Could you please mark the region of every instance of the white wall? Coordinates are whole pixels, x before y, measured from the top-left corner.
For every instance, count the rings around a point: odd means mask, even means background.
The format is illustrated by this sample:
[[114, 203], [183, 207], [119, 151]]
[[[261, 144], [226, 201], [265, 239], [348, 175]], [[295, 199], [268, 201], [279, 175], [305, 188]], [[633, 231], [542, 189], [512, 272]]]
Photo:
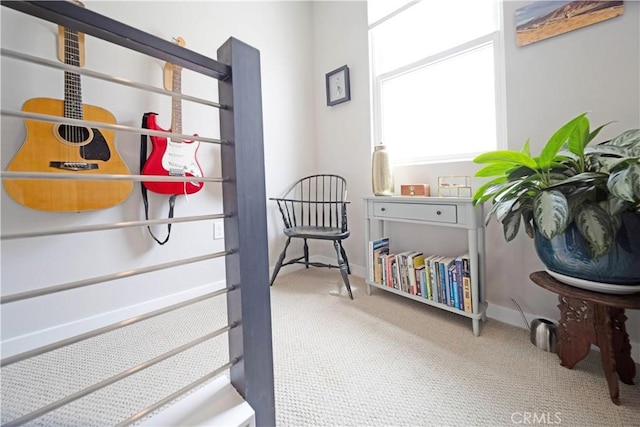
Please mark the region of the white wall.
[[[293, 181], [306, 173], [333, 172], [344, 175], [349, 183], [351, 236], [345, 243], [355, 273], [363, 272], [365, 249], [363, 240], [362, 197], [371, 193], [370, 162], [371, 146], [366, 3], [362, 1], [271, 2], [86, 2], [94, 10], [164, 38], [183, 36], [192, 50], [214, 57], [217, 47], [231, 35], [261, 50], [267, 196], [278, 195]], [[538, 150], [559, 124], [586, 110], [594, 125], [617, 119], [602, 136], [611, 136], [621, 130], [640, 125], [639, 86], [640, 3], [626, 2], [623, 16], [521, 48], [515, 47], [513, 11], [528, 2], [505, 2], [505, 15], [508, 133], [509, 148], [517, 149], [529, 137], [534, 151]], [[6, 294], [199, 254], [222, 246], [220, 241], [212, 241], [212, 224], [200, 225], [175, 225], [170, 242], [163, 248], [153, 243], [144, 228], [2, 243], [2, 294]], [[20, 302], [2, 307], [2, 334], [4, 355], [19, 338], [39, 330], [183, 292], [201, 292], [202, 286], [223, 282], [223, 262], [214, 262], [100, 285], [88, 290], [42, 298], [27, 306]], [[532, 242], [523, 235], [506, 245], [499, 225], [493, 221], [487, 228], [489, 314], [519, 322], [508, 299], [513, 297], [532, 315], [557, 318], [556, 297], [531, 283], [527, 274], [543, 267], [534, 253]], [[142, 202], [137, 187], [129, 200], [120, 206], [92, 213], [42, 213], [18, 206], [2, 192], [2, 232], [72, 225], [142, 219]], [[62, 97], [61, 74], [2, 58], [2, 108], [17, 109], [28, 98], [41, 96]], [[104, 84], [84, 78], [85, 102], [102, 106], [114, 113], [119, 123], [138, 126], [142, 112], [157, 111], [168, 128], [169, 100], [125, 89], [105, 88]], [[89, 38], [87, 42], [87, 67], [160, 86], [162, 63]], [[28, 17], [1, 7], [2, 47], [55, 59], [55, 30], [52, 24]], [[478, 167], [467, 162], [397, 168], [396, 183], [425, 182], [436, 188], [438, 175], [473, 174]], [[346, 64], [350, 67], [352, 100], [332, 107], [326, 106], [324, 76], [329, 71]], [[177, 215], [205, 214], [220, 207], [220, 189], [208, 184], [204, 191], [178, 203]], [[2, 164], [4, 168], [25, 138], [22, 122], [2, 117]], [[204, 134], [218, 130], [208, 111], [185, 105], [184, 132]], [[283, 242], [276, 207], [268, 205], [270, 264], [274, 264]], [[184, 93], [216, 97], [216, 83], [191, 73], [184, 76]], [[138, 136], [123, 134], [117, 136], [118, 149], [132, 170], [137, 170]], [[215, 147], [202, 150], [200, 160], [209, 173], [219, 172]], [[640, 342], [640, 314], [630, 311], [627, 324], [633, 342]], [[419, 239], [412, 227], [398, 227], [396, 240], [409, 246]], [[428, 239], [453, 251], [465, 246], [430, 230]], [[152, 197], [152, 218], [166, 215], [166, 204], [161, 198]], [[333, 258], [331, 247], [317, 249]]]
[[[364, 262], [363, 253], [364, 249], [362, 221], [363, 209], [362, 196], [371, 192], [370, 164], [371, 148], [369, 110], [370, 100], [368, 51], [367, 12], [365, 1], [313, 1], [313, 17], [314, 21], [313, 44], [314, 54], [313, 77], [316, 136], [317, 172], [334, 173], [344, 176], [348, 184], [348, 197], [351, 202], [348, 209], [351, 236], [343, 242], [354, 273], [364, 274]], [[349, 66], [350, 78], [351, 100], [334, 106], [326, 106], [325, 74], [344, 65]], [[330, 245], [316, 245], [318, 253], [323, 253], [332, 258], [336, 257]]]
[[[627, 129], [640, 127], [640, 2], [624, 2], [624, 14], [619, 17], [520, 48], [515, 45], [514, 11], [530, 2], [505, 2], [505, 19], [507, 95], [509, 149], [519, 149], [527, 138], [531, 138], [531, 150], [538, 153], [551, 134], [565, 122], [583, 112], [588, 112], [593, 129], [610, 121], [616, 121], [602, 131], [598, 141], [612, 137]], [[490, 247], [497, 250], [489, 253], [489, 299], [496, 304], [508, 307], [510, 295], [520, 301], [526, 311], [551, 318], [557, 318], [557, 296], [530, 284], [528, 274], [543, 267], [536, 255], [531, 240], [522, 233], [514, 244], [505, 244], [500, 238], [501, 232], [495, 221], [490, 228]], [[640, 343], [640, 311], [630, 311], [627, 323], [631, 340]], [[517, 265], [521, 268], [507, 267]]]
[[[514, 11], [530, 2], [506, 1], [504, 5], [507, 135], [508, 149], [520, 149], [526, 138], [531, 138], [531, 152], [538, 152], [551, 134], [560, 126], [578, 114], [589, 110], [592, 129], [608, 121], [617, 121], [601, 133], [602, 138], [611, 137], [626, 129], [640, 127], [640, 2], [625, 2], [623, 16], [520, 48], [515, 45]], [[339, 169], [350, 177], [352, 208], [350, 212], [350, 227], [353, 233], [349, 248], [350, 261], [363, 266], [365, 253], [364, 245], [352, 240], [361, 239], [363, 227], [361, 197], [371, 194], [370, 173], [371, 133], [363, 115], [368, 114], [369, 104], [361, 101], [368, 94], [355, 92], [352, 102], [335, 107], [324, 107], [324, 94], [316, 81], [316, 94], [319, 167]], [[495, 220], [487, 228], [487, 256], [489, 316], [523, 325], [509, 298], [515, 298], [527, 313], [554, 319], [558, 317], [557, 296], [538, 287], [528, 279], [530, 273], [544, 268], [535, 253], [532, 241], [522, 232], [514, 241], [507, 244], [504, 240], [501, 227]], [[366, 30], [366, 8], [362, 2], [318, 2], [314, 6], [316, 64], [315, 69], [319, 79], [323, 73], [343, 64], [353, 65], [351, 84], [356, 87], [369, 80], [367, 74], [359, 69], [364, 65], [367, 42], [363, 35]], [[400, 183], [428, 183], [435, 191], [439, 175], [473, 175], [478, 168], [472, 161], [399, 167], [395, 169], [396, 193]], [[456, 235], [460, 239], [457, 243], [440, 230], [428, 230], [421, 236], [413, 226], [397, 225], [392, 232], [398, 250], [439, 247], [448, 252], [463, 251], [466, 244], [464, 233]], [[627, 324], [631, 340], [640, 343], [640, 312], [631, 310]], [[474, 178], [474, 189], [484, 181]]]
[[[126, 2], [86, 1], [86, 6], [92, 10], [166, 39], [182, 35], [191, 50], [215, 58], [218, 46], [232, 36], [260, 49], [261, 62], [265, 150], [266, 190], [268, 196], [275, 195], [300, 176], [313, 171], [315, 164], [314, 116], [313, 112], [311, 6], [309, 2]], [[2, 242], [2, 295], [199, 255], [223, 249], [223, 240], [213, 240], [213, 224], [208, 222], [174, 225], [170, 241], [160, 248], [142, 228]], [[224, 280], [224, 260], [220, 259], [111, 282], [87, 288], [5, 305], [2, 309], [3, 356], [37, 344], [44, 338], [36, 333], [44, 330], [48, 338], [59, 338], [80, 329], [126, 317], [172, 300], [185, 298], [222, 284]], [[18, 205], [2, 191], [2, 233], [76, 225], [138, 220], [144, 217], [140, 191], [137, 183], [132, 194], [122, 205], [95, 212], [73, 213], [49, 213], [32, 210]], [[104, 107], [114, 114], [119, 124], [139, 126], [142, 113], [152, 110], [160, 114], [160, 126], [170, 127], [170, 99], [83, 77], [83, 102]], [[19, 110], [25, 100], [35, 97], [61, 98], [63, 94], [63, 73], [2, 58], [2, 109]], [[86, 68], [162, 87], [162, 62], [87, 36], [86, 45]], [[56, 25], [1, 7], [2, 47], [56, 60]], [[219, 184], [206, 184], [202, 192], [177, 200], [176, 217], [221, 212], [221, 190]], [[183, 109], [183, 131], [218, 138], [217, 113], [212, 109], [185, 102]], [[22, 120], [2, 117], [2, 168], [6, 166], [26, 137]], [[217, 81], [186, 70], [183, 74], [183, 93], [217, 100]], [[118, 151], [134, 174], [138, 172], [139, 135], [120, 132], [116, 138]], [[216, 146], [203, 145], [197, 155], [207, 176], [221, 176]], [[269, 205], [269, 235], [272, 261], [281, 248], [279, 214]], [[151, 219], [167, 216], [167, 198], [150, 193]], [[166, 232], [166, 227], [157, 227], [155, 231], [162, 238]], [[88, 323], [73, 324], [87, 318]]]

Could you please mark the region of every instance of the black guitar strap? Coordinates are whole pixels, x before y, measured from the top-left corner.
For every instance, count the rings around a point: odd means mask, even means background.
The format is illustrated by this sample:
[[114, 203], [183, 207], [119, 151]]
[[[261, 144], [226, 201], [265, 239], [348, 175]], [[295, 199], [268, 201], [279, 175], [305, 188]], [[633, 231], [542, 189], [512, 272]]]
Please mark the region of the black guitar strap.
[[[142, 170], [147, 159], [147, 135], [143, 134], [141, 135], [140, 156], [140, 174]], [[148, 212], [149, 208], [147, 189], [142, 181], [140, 182], [145, 214], [145, 219], [149, 220]], [[147, 227], [149, 232], [153, 239], [160, 245], [167, 243], [170, 237], [172, 223], [167, 223], [167, 237], [161, 242], [153, 233], [149, 225]], [[169, 198], [169, 209], [168, 218], [171, 219], [174, 215], [175, 202], [177, 195], [171, 195]], [[151, 113], [144, 113], [142, 121], [142, 128], [147, 128], [147, 118]]]

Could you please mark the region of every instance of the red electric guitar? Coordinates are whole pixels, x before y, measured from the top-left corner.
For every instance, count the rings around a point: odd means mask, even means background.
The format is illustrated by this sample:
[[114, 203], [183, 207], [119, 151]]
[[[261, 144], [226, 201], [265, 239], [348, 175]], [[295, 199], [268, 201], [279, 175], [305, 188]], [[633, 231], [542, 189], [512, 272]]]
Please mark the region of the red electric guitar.
[[[169, 140], [165, 137], [151, 135], [152, 150], [141, 171], [141, 175], [170, 176], [185, 176], [202, 177], [203, 173], [196, 159], [196, 154], [200, 144], [196, 141], [187, 141], [175, 138]], [[144, 186], [150, 191], [161, 194], [173, 195], [184, 194], [193, 194], [203, 189], [203, 182], [149, 182], [143, 181]], [[182, 134], [182, 103], [180, 98], [172, 96], [172, 115], [170, 132]], [[182, 67], [167, 63], [165, 67], [165, 76], [170, 70], [171, 78], [171, 88], [166, 88], [181, 94], [181, 79]], [[152, 130], [169, 131], [158, 126], [155, 113], [150, 113], [147, 118], [147, 128]], [[175, 42], [181, 46], [185, 45], [184, 39], [178, 37]]]

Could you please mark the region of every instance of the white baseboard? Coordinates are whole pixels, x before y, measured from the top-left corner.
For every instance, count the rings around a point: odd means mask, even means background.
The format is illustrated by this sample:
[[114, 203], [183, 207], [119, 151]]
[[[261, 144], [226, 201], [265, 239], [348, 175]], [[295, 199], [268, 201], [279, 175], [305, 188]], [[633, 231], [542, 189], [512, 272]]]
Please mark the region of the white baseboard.
[[2, 359], [27, 351], [100, 328], [117, 322], [191, 299], [225, 287], [225, 281], [220, 281], [177, 293], [112, 311], [85, 318], [7, 339], [1, 342]]
[[249, 404], [244, 400], [230, 383], [228, 377], [222, 375], [203, 387], [191, 393], [184, 398], [174, 403], [169, 407], [144, 421], [139, 425], [148, 427], [167, 426], [212, 426], [255, 427], [255, 413]]

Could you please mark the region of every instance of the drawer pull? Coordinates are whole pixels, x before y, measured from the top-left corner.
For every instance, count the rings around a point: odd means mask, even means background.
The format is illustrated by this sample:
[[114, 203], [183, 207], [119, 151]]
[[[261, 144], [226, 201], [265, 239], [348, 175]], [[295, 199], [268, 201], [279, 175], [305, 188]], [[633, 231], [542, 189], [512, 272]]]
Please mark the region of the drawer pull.
[[437, 215], [441, 215], [442, 213], [439, 209], [436, 213]]
[[386, 208], [382, 207], [384, 208], [381, 208], [382, 213], [383, 212], [386, 211]]

